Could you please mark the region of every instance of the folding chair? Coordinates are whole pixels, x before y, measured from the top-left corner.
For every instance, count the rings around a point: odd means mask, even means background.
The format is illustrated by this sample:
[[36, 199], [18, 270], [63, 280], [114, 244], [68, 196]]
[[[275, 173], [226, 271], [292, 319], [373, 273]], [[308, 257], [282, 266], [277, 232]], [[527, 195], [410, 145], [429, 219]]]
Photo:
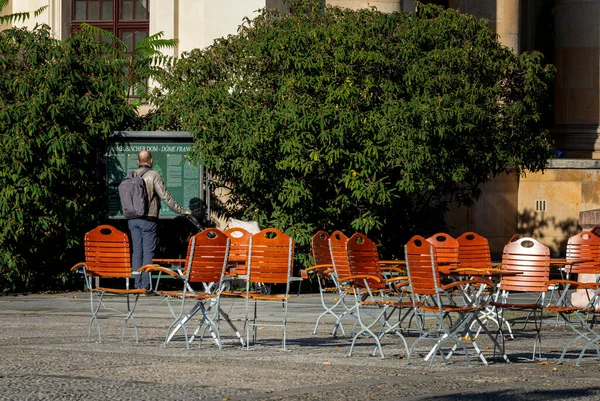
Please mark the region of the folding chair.
[[[302, 277], [292, 277], [294, 250], [294, 239], [274, 228], [267, 228], [251, 236], [247, 264], [247, 275], [239, 277], [246, 280], [246, 290], [243, 294], [245, 304], [246, 349], [249, 349], [251, 327], [253, 333], [252, 342], [256, 344], [258, 326], [283, 327], [282, 350], [286, 351], [286, 339], [287, 313], [290, 285], [294, 281], [301, 281]], [[257, 310], [259, 302], [281, 302], [283, 311], [282, 324], [266, 324], [257, 322]], [[260, 284], [285, 284], [284, 294], [267, 294], [251, 293], [250, 286]], [[250, 303], [252, 299], [254, 308], [253, 317], [249, 316]]]
[[[458, 347], [462, 348], [469, 366], [471, 365], [468, 352], [463, 340], [470, 341], [477, 354], [485, 365], [487, 361], [483, 355], [470, 329], [471, 321], [478, 321], [478, 315], [483, 309], [479, 298], [463, 298], [465, 302], [459, 306], [449, 294], [456, 287], [478, 285], [484, 288], [493, 286], [490, 280], [478, 278], [452, 282], [443, 286], [441, 283], [436, 254], [437, 248], [433, 247], [425, 238], [417, 235], [412, 237], [405, 246], [406, 264], [412, 295], [414, 312], [419, 317], [421, 322], [426, 322], [426, 317], [431, 317], [435, 319], [434, 323], [422, 328], [419, 338], [415, 340], [410, 349], [408, 359], [409, 364], [415, 351], [417, 344], [426, 339], [433, 338], [436, 342], [425, 357], [425, 361], [429, 360], [432, 365], [438, 353], [442, 360], [448, 360]], [[445, 341], [451, 341], [455, 344], [446, 355], [441, 347]], [[459, 316], [447, 325], [446, 319], [450, 313]], [[498, 343], [494, 341], [495, 346], [499, 347]]]
[[[398, 322], [392, 324], [388, 321], [395, 310], [414, 306], [411, 302], [403, 302], [391, 293], [389, 297], [385, 297], [390, 288], [383, 276], [379, 261], [379, 255], [375, 243], [363, 234], [356, 233], [347, 240], [346, 247], [351, 275], [344, 280], [351, 283], [355, 299], [356, 315], [360, 329], [354, 336], [348, 355], [351, 356], [357, 339], [364, 334], [368, 334], [375, 340], [376, 346], [373, 355], [378, 349], [382, 359], [385, 358], [380, 339], [388, 333], [394, 333], [402, 340], [407, 356], [409, 352], [405, 337], [399, 329], [402, 319], [399, 318]], [[376, 334], [374, 330], [376, 325], [381, 325]]]
[[[596, 333], [593, 327], [600, 312], [598, 305], [598, 292], [600, 285], [597, 280], [600, 273], [600, 237], [588, 231], [583, 231], [569, 238], [567, 245], [566, 259], [568, 264], [565, 270], [566, 279], [556, 280], [551, 280], [548, 285], [557, 288], [558, 296], [550, 298], [557, 301], [546, 307], [547, 310], [557, 314], [573, 332], [574, 336], [565, 346], [557, 363], [562, 362], [568, 350], [576, 341], [581, 340], [586, 341], [575, 363], [578, 367], [587, 349], [592, 345], [595, 349], [599, 360], [600, 358], [600, 349], [598, 345], [600, 334]], [[577, 274], [577, 281], [569, 279], [573, 274]], [[576, 319], [574, 322], [570, 320], [573, 315]], [[573, 288], [578, 291], [572, 292]]]
[[343, 312], [338, 315], [332, 334], [336, 338], [338, 328], [341, 329], [343, 335], [345, 335], [345, 331], [343, 327], [343, 318], [350, 317], [354, 319], [354, 326], [352, 332], [354, 332], [355, 325], [357, 324], [356, 310], [357, 306], [355, 302], [346, 302], [346, 296], [353, 293], [352, 285], [346, 279], [352, 275], [350, 268], [346, 246], [348, 238], [343, 232], [336, 230], [331, 235], [329, 239], [329, 248], [336, 282], [335, 282], [338, 294], [339, 305], [343, 307]]
[[[167, 291], [159, 290], [155, 292], [165, 297], [174, 320], [167, 330], [164, 345], [168, 344], [181, 329], [183, 332], [187, 349], [201, 329], [208, 329], [218, 347], [222, 348], [219, 329], [220, 298], [224, 282], [229, 279], [225, 274], [229, 254], [230, 240], [224, 233], [214, 228], [208, 228], [190, 238], [183, 272], [179, 273], [167, 268], [154, 265], [143, 266], [140, 270], [150, 272], [159, 271], [180, 280], [183, 288], [178, 291]], [[188, 337], [186, 325], [199, 311], [203, 317], [192, 337]], [[194, 306], [185, 314], [186, 300], [195, 300]], [[238, 336], [241, 340], [241, 336], [228, 317], [226, 319]], [[173, 306], [174, 300], [179, 302], [178, 312]]]
[[[548, 290], [549, 282], [550, 251], [548, 247], [533, 238], [526, 237], [515, 240], [505, 245], [502, 258], [502, 271], [517, 273], [513, 275], [507, 275], [502, 277], [499, 284], [499, 289], [490, 305], [496, 308], [498, 321], [504, 321], [504, 310], [528, 311], [529, 315], [533, 316], [535, 328], [535, 335], [532, 359], [536, 359], [536, 348], [540, 360], [542, 355], [541, 346], [541, 335], [540, 335], [544, 305], [545, 295]], [[533, 296], [534, 301], [513, 301], [510, 296], [518, 293]], [[502, 331], [502, 324], [499, 328], [504, 350], [505, 337]]]
[[[492, 265], [490, 248], [488, 240], [484, 237], [474, 232], [466, 232], [456, 239], [459, 246], [458, 251], [459, 270], [464, 269], [484, 269], [490, 271], [497, 270]], [[481, 313], [480, 318], [484, 324], [491, 321], [498, 325], [495, 308], [486, 304], [486, 309]], [[508, 321], [504, 320], [503, 323], [506, 327], [511, 338], [514, 338], [511, 325]], [[475, 335], [478, 337], [483, 327], [479, 327]], [[487, 294], [491, 296], [494, 294]]]
[[314, 262], [314, 265], [306, 269], [306, 273], [313, 273], [319, 287], [320, 300], [324, 310], [318, 317], [312, 334], [316, 334], [321, 320], [325, 316], [330, 315], [334, 317], [337, 324], [340, 316], [335, 310], [344, 301], [340, 295], [331, 300], [332, 293], [337, 295], [338, 291], [337, 279], [333, 267], [329, 243], [330, 234], [320, 229], [311, 239], [311, 249]]
[[[146, 289], [129, 289], [129, 280], [132, 276], [129, 241], [126, 234], [109, 225], [101, 225], [84, 236], [85, 262], [78, 263], [72, 267], [70, 271], [79, 271], [83, 274], [87, 289], [90, 293], [90, 301], [92, 317], [89, 324], [88, 341], [91, 340], [92, 327], [95, 323], [98, 334], [98, 342], [101, 342], [101, 331], [98, 316], [101, 306], [109, 309], [104, 300], [105, 294], [125, 297], [127, 308], [123, 321], [121, 341], [123, 341], [127, 325], [130, 321], [134, 328], [136, 344], [138, 340], [138, 330], [133, 315], [140, 294], [145, 293]], [[102, 287], [100, 280], [116, 279], [124, 279], [124, 288]], [[133, 302], [129, 297], [133, 297]]]

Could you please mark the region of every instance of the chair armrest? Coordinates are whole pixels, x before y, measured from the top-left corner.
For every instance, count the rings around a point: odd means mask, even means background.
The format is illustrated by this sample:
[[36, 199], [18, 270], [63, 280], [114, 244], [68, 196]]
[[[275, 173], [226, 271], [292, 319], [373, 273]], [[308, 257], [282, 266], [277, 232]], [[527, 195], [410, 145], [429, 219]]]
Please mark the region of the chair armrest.
[[77, 270], [82, 269], [82, 271], [83, 273], [86, 269], [86, 263], [84, 262], [80, 262], [71, 267], [70, 271], [72, 272]]
[[408, 276], [399, 276], [397, 277], [393, 277], [385, 280], [386, 283], [392, 283], [398, 281], [406, 281], [408, 284]]
[[173, 277], [181, 277], [178, 273], [168, 268], [152, 264], [148, 264], [150, 265], [145, 265], [138, 269], [138, 273], [141, 272], [152, 272], [156, 271], [164, 273], [169, 275]]
[[247, 275], [238, 275], [237, 278], [243, 280], [248, 280], [249, 278], [250, 277], [246, 274]]
[[322, 264], [320, 265], [316, 265], [306, 268], [305, 270], [308, 272], [315, 270], [320, 270], [329, 269], [333, 267], [333, 265], [331, 264]]
[[352, 280], [369, 279], [377, 282], [381, 282], [381, 280], [380, 278], [376, 276], [366, 275], [352, 275], [354, 276], [350, 276], [344, 277], [339, 279], [339, 282], [347, 281]]
[[294, 276], [289, 278], [289, 282], [294, 282], [303, 281], [303, 278], [302, 277], [298, 277]]

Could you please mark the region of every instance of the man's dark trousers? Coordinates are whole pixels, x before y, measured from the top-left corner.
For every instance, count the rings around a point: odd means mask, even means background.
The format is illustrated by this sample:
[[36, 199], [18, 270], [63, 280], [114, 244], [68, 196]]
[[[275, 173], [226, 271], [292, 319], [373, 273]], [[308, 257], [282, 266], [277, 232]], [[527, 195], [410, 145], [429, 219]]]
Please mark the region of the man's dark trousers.
[[[151, 263], [154, 256], [157, 240], [157, 221], [144, 219], [129, 219], [128, 224], [131, 236], [132, 254], [132, 271], [137, 271], [140, 267]], [[150, 289], [150, 277], [148, 273], [142, 273], [135, 276], [135, 288], [139, 288]]]

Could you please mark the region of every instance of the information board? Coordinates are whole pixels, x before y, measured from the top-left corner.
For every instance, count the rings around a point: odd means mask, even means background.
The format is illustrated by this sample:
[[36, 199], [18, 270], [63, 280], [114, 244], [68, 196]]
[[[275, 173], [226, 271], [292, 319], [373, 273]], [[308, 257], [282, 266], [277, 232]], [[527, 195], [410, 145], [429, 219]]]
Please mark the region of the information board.
[[[153, 134], [130, 133], [127, 136], [122, 133], [108, 146], [105, 154], [110, 218], [124, 218], [118, 194], [118, 186], [127, 173], [138, 167], [137, 157], [140, 151], [147, 150], [151, 152], [153, 159], [153, 169], [160, 173], [168, 190], [181, 206], [196, 215], [204, 214], [202, 209], [205, 199], [203, 180], [203, 169], [200, 163], [189, 158], [191, 143], [181, 141], [186, 138], [180, 134], [169, 137], [169, 133]], [[172, 218], [179, 216], [161, 201], [160, 218]]]

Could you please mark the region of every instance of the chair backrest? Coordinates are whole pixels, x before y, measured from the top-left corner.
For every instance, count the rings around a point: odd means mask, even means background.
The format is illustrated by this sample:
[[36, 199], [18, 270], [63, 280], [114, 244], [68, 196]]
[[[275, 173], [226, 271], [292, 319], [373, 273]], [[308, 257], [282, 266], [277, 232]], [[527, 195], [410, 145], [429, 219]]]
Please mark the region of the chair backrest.
[[188, 252], [186, 260], [185, 274], [189, 274], [188, 282], [195, 283], [220, 283], [228, 262], [230, 242], [229, 237], [219, 230], [215, 228], [208, 228], [191, 237], [188, 246]]
[[292, 274], [294, 253], [294, 241], [291, 237], [280, 231], [274, 228], [266, 228], [251, 236], [248, 258], [248, 266], [249, 282], [268, 283], [277, 284], [288, 283]]
[[409, 240], [405, 246], [405, 250], [406, 266], [410, 284], [411, 292], [417, 295], [434, 295], [440, 282], [438, 270], [436, 263], [436, 248], [431, 245], [423, 236], [415, 235]]
[[459, 245], [458, 253], [459, 267], [476, 268], [491, 268], [492, 265], [490, 249], [488, 241], [485, 237], [473, 232], [466, 232], [456, 239]]
[[[368, 275], [376, 277], [381, 281], [371, 280], [367, 280], [370, 289], [383, 289], [388, 288], [386, 284], [379, 265], [379, 256], [376, 244], [365, 235], [360, 233], [354, 233], [347, 241], [346, 248], [350, 270], [353, 275]], [[360, 287], [364, 287], [364, 280], [354, 280], [354, 285]]]
[[229, 263], [235, 265], [236, 270], [236, 274], [246, 274], [246, 264], [250, 240], [252, 234], [243, 228], [235, 227], [225, 230], [225, 234], [229, 237], [230, 241], [229, 258]]
[[502, 259], [502, 270], [510, 272], [518, 272], [522, 273], [514, 276], [503, 276], [500, 282], [500, 289], [504, 291], [539, 292], [546, 292], [548, 288], [550, 256], [550, 251], [548, 247], [533, 238], [527, 237], [523, 237], [508, 244], [504, 247]]
[[342, 279], [351, 275], [351, 274], [346, 247], [348, 237], [340, 231], [336, 230], [331, 235], [329, 241], [332, 262], [337, 278]]
[[84, 240], [86, 267], [88, 273], [96, 276], [122, 278], [132, 276], [131, 268], [130, 249], [128, 235], [109, 225], [101, 225], [85, 234]]
[[446, 273], [458, 267], [459, 259], [458, 260], [459, 245], [457, 241], [447, 233], [437, 233], [426, 239], [435, 249], [437, 260], [438, 269], [443, 272]]
[[588, 262], [584, 262], [573, 264], [571, 268], [569, 269], [570, 273], [583, 273], [596, 274], [600, 273], [600, 237], [599, 237], [590, 231], [582, 231], [568, 239], [566, 250], [566, 259], [571, 262], [581, 260], [591, 260]]
[[314, 261], [314, 265], [332, 265], [331, 254], [329, 245], [329, 241], [330, 235], [326, 231], [320, 230], [312, 236], [311, 242], [312, 254]]

